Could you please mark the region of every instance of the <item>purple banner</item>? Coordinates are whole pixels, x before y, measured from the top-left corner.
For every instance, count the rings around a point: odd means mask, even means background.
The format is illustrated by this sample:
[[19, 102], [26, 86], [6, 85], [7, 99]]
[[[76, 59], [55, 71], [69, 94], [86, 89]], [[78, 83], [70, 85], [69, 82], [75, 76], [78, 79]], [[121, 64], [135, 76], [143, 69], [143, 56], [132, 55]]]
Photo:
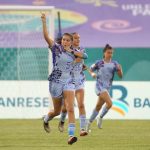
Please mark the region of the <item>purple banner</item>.
[[62, 24], [62, 32], [78, 32], [81, 37], [81, 44], [85, 47], [103, 47], [107, 42], [114, 47], [150, 47], [150, 41], [149, 43], [150, 35], [149, 29], [150, 27], [150, 0], [12, 0], [14, 1], [6, 0], [1, 0], [0, 5], [40, 5], [53, 6], [61, 12]]

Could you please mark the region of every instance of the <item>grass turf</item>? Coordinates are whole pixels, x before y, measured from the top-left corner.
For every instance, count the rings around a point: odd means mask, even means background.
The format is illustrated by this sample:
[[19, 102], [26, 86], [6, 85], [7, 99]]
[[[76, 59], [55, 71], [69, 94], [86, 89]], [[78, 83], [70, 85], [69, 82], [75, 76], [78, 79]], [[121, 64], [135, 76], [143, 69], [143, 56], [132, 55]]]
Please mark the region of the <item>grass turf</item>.
[[50, 124], [52, 130], [49, 134], [44, 131], [42, 124], [42, 120], [0, 120], [0, 150], [71, 150], [127, 150], [150, 150], [150, 120], [104, 120], [103, 125], [103, 129], [98, 129], [95, 121], [91, 127], [92, 130], [87, 137], [79, 137], [79, 123], [80, 122], [76, 121], [76, 134], [78, 137], [77, 143], [70, 145], [67, 144], [68, 135], [67, 134], [67, 122], [65, 125], [65, 132], [61, 134], [58, 130], [58, 120], [54, 119]]

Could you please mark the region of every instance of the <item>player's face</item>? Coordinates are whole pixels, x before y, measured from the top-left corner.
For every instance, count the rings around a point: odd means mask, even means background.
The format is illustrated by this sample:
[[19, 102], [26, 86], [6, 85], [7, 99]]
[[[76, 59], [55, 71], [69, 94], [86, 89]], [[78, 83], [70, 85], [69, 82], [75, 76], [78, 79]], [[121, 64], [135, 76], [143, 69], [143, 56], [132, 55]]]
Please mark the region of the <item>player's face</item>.
[[73, 37], [73, 46], [75, 46], [75, 47], [80, 45], [80, 35], [78, 34], [74, 34]]
[[104, 54], [104, 55], [106, 59], [111, 59], [113, 55], [113, 49], [107, 49]]
[[65, 49], [66, 49], [70, 48], [72, 44], [72, 41], [70, 37], [71, 36], [65, 35], [62, 37], [62, 39], [61, 43], [64, 48]]

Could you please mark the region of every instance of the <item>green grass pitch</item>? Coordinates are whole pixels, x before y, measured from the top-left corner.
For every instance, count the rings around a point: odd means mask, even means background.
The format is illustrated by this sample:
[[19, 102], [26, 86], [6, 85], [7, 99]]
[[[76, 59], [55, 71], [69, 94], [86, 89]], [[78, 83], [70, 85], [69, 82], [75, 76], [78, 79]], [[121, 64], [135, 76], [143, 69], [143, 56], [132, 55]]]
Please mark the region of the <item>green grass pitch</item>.
[[88, 136], [84, 137], [79, 137], [79, 122], [77, 119], [76, 124], [77, 128], [76, 129], [76, 134], [78, 137], [78, 142], [72, 145], [67, 145], [67, 122], [65, 125], [65, 129], [66, 129], [64, 133], [60, 133], [58, 130], [58, 120], [54, 119], [50, 124], [51, 128], [51, 133], [46, 133], [43, 129], [42, 120], [38, 120], [0, 120], [0, 150], [150, 150], [150, 120], [104, 120], [103, 125], [103, 129], [98, 129], [95, 122], [92, 124], [91, 131]]

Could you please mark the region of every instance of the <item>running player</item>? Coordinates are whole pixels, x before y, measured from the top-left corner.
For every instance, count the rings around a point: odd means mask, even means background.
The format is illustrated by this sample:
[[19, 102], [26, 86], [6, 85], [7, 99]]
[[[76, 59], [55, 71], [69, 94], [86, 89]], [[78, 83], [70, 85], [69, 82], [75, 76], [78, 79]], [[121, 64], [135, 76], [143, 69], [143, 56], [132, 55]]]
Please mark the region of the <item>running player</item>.
[[[85, 128], [86, 128], [86, 114], [84, 102], [84, 88], [85, 76], [83, 72], [83, 66], [84, 62], [82, 58], [76, 57], [75, 62], [73, 68], [72, 74], [74, 79], [75, 85], [75, 95], [78, 105], [79, 111], [80, 127], [80, 136], [84, 136], [88, 134], [88, 133]], [[80, 47], [80, 36], [79, 34], [75, 32], [76, 33], [72, 33], [73, 37], [73, 47], [75, 50], [76, 51], [82, 52], [84, 55], [85, 60], [87, 58], [87, 54], [86, 54], [84, 49]], [[63, 132], [64, 130], [64, 125], [65, 119], [67, 114], [65, 106], [63, 104], [60, 120], [59, 125], [58, 127], [60, 132]]]
[[53, 70], [48, 79], [49, 79], [49, 90], [52, 98], [54, 109], [54, 110], [49, 112], [44, 118], [43, 120], [43, 124], [45, 131], [49, 133], [50, 131], [49, 123], [48, 122], [54, 118], [54, 117], [59, 115], [61, 110], [62, 100], [62, 96], [65, 102], [68, 114], [68, 118], [69, 122], [68, 127], [68, 131], [69, 135], [68, 144], [72, 144], [77, 141], [77, 137], [75, 137], [75, 124], [74, 105], [74, 91], [75, 87], [73, 81], [73, 77], [72, 79], [71, 73], [73, 69], [74, 59], [75, 61], [75, 56], [78, 57], [82, 58], [83, 54], [82, 53], [73, 51], [71, 48], [72, 43], [73, 39], [72, 35], [68, 33], [64, 33], [62, 37], [61, 44], [55, 43], [51, 37], [49, 37], [46, 24], [46, 18], [45, 14], [42, 14], [41, 19], [42, 19], [43, 29], [43, 33], [44, 37], [50, 48], [52, 52], [53, 60]]
[[[111, 97], [110, 97], [109, 93], [110, 87], [111, 87], [115, 71], [121, 79], [123, 75], [121, 64], [120, 66], [117, 61], [113, 60], [112, 59], [113, 53], [113, 49], [108, 43], [103, 50], [103, 59], [100, 60], [93, 64], [90, 69], [90, 73], [93, 78], [96, 78], [96, 93], [98, 97], [97, 103], [96, 106], [91, 115], [89, 121], [87, 125], [87, 131], [89, 131], [90, 127], [91, 124], [99, 113], [103, 105], [105, 105], [104, 106], [100, 115], [97, 120], [97, 122], [98, 128], [102, 128], [102, 120], [103, 118], [111, 107], [112, 105]], [[93, 72], [96, 71], [96, 73]]]

